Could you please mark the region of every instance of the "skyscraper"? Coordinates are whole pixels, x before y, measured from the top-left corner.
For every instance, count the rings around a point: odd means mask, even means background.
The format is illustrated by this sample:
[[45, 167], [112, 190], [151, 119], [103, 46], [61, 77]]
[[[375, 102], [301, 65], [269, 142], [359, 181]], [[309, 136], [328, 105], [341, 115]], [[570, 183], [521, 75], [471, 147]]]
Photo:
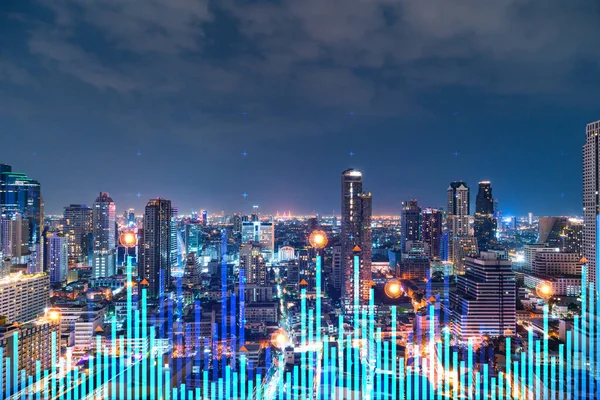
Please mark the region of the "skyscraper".
[[482, 252], [479, 257], [470, 257], [466, 259], [466, 275], [457, 277], [457, 287], [456, 292], [450, 292], [451, 324], [452, 330], [459, 340], [465, 341], [470, 338], [479, 338], [483, 335], [488, 335], [493, 337], [514, 335], [516, 331], [516, 290], [515, 275], [512, 270], [510, 261], [499, 259], [497, 254], [492, 252]]
[[407, 242], [417, 241], [421, 241], [421, 209], [418, 205], [417, 200], [410, 200], [403, 203], [400, 217], [401, 229], [401, 235], [402, 251], [407, 252]]
[[256, 221], [242, 223], [242, 243], [255, 243], [261, 245], [261, 251], [266, 262], [273, 260], [274, 254], [274, 226], [272, 222], [264, 222], [256, 220]]
[[93, 254], [90, 262], [93, 272], [93, 277], [107, 277], [115, 274], [116, 256], [115, 252], [116, 244], [116, 207], [114, 202], [107, 192], [101, 192], [92, 207]]
[[[371, 195], [362, 192], [362, 174], [359, 170], [349, 169], [342, 173], [341, 182], [341, 210], [342, 214], [341, 228], [342, 264], [344, 280], [342, 289], [342, 298], [347, 307], [352, 307], [356, 296], [360, 305], [368, 301], [371, 287], [372, 275], [371, 267], [372, 263], [372, 231], [371, 227], [372, 201]], [[358, 282], [355, 282], [354, 261], [355, 255], [359, 258]]]
[[479, 184], [476, 200], [474, 219], [474, 235], [477, 239], [479, 251], [483, 251], [487, 250], [490, 244], [495, 241], [496, 223], [494, 216], [494, 204], [491, 185], [489, 181], [481, 181]]
[[451, 236], [464, 236], [469, 235], [470, 193], [469, 189], [465, 182], [459, 181], [455, 181], [450, 184], [447, 190], [447, 209], [448, 227], [451, 233]]
[[67, 281], [68, 267], [69, 239], [65, 235], [59, 232], [47, 232], [44, 236], [44, 272], [48, 273], [50, 279], [50, 283], [61, 283]]
[[240, 269], [243, 269], [247, 284], [254, 284], [262, 286], [266, 285], [267, 279], [267, 273], [266, 266], [261, 250], [261, 246], [256, 243], [247, 243], [242, 245], [239, 252], [240, 260]]
[[29, 221], [29, 245], [39, 244], [41, 236], [43, 224], [43, 201], [41, 195], [41, 190], [39, 182], [31, 179], [23, 173], [12, 172], [12, 166], [5, 164], [0, 164], [0, 214], [11, 216], [17, 213]]
[[441, 260], [441, 249], [442, 227], [442, 214], [440, 210], [429, 208], [422, 211], [422, 219], [421, 232], [422, 240], [425, 245], [425, 249], [431, 260]]
[[149, 284], [149, 291], [148, 296], [156, 298], [162, 297], [170, 285], [171, 279], [171, 220], [172, 216], [171, 201], [158, 198], [149, 200], [145, 208], [142, 233], [139, 242], [140, 250], [139, 252], [140, 260], [138, 264], [138, 274], [140, 279], [146, 279]]
[[83, 204], [72, 204], [64, 209], [63, 233], [68, 237], [69, 255], [68, 253], [69, 263], [77, 263], [84, 262], [87, 258], [89, 250], [88, 248], [89, 236], [92, 231], [92, 209]]
[[583, 255], [587, 260], [590, 267], [588, 273], [589, 281], [596, 282], [596, 277], [598, 273], [598, 267], [596, 257], [597, 225], [598, 217], [600, 213], [600, 164], [599, 160], [600, 156], [599, 138], [600, 126], [600, 121], [596, 121], [586, 125], [586, 141], [583, 147], [583, 215], [584, 219], [583, 238]]

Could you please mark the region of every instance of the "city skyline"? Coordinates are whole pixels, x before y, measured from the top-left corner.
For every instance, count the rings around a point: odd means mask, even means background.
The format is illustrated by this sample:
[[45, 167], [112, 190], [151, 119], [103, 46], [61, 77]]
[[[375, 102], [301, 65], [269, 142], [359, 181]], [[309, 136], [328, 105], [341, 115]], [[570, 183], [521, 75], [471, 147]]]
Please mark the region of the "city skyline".
[[600, 56], [595, 38], [600, 37], [600, 2], [596, 0], [336, 0], [21, 0], [0, 3], [0, 342], [0, 397], [8, 399], [175, 399], [322, 400], [543, 399], [600, 398], [600, 110], [595, 94], [600, 88]]
[[[298, 206], [299, 201], [291, 201], [296, 207], [283, 206], [267, 209], [261, 204], [248, 199], [252, 196], [247, 191], [239, 195], [241, 201], [230, 200], [230, 202], [243, 204], [238, 207], [230, 208], [216, 207], [212, 209], [201, 204], [194, 206], [194, 200], [181, 201], [185, 204], [192, 204], [187, 207], [182, 207], [179, 202], [173, 200], [174, 207], [181, 210], [181, 215], [188, 215], [208, 209], [210, 214], [218, 215], [222, 213], [229, 214], [252, 214], [256, 206], [262, 215], [287, 214], [291, 212], [291, 215], [340, 215], [341, 211], [337, 208], [325, 209], [311, 209], [306, 206]], [[500, 201], [500, 209], [505, 215], [516, 216], [525, 216], [531, 211], [537, 216], [575, 216], [580, 218], [583, 214], [582, 207], [570, 206], [549, 208], [552, 209], [556, 208], [557, 212], [553, 213], [538, 212], [534, 209], [550, 209], [546, 207], [533, 206], [529, 208], [524, 206], [508, 207], [503, 207], [504, 202], [496, 197], [495, 199]], [[181, 194], [146, 196], [139, 192], [135, 194], [135, 200], [131, 200], [129, 193], [121, 197], [113, 196], [112, 191], [108, 190], [112, 197], [118, 198], [115, 202], [118, 211], [122, 211], [132, 209], [136, 210], [136, 215], [143, 215], [143, 210], [147, 201], [152, 199], [167, 198], [171, 199], [182, 198]], [[44, 182], [40, 181], [44, 203], [45, 215], [63, 215], [64, 209], [75, 203], [92, 203], [99, 191], [95, 190], [90, 199], [83, 199], [81, 195], [75, 197], [79, 200], [73, 201], [66, 199], [64, 205], [53, 205], [46, 200]], [[386, 205], [377, 207], [377, 200], [374, 206], [374, 215], [390, 215], [399, 216], [402, 211], [402, 203], [407, 199], [391, 199], [384, 187], [381, 197], [387, 199]], [[425, 198], [414, 194], [406, 198], [416, 199], [426, 207], [437, 209], [445, 209], [446, 200], [443, 187], [432, 201], [421, 200]], [[482, 179], [471, 181], [459, 179], [455, 182], [464, 182], [468, 185], [476, 185]], [[11, 165], [14, 172], [27, 173], [10, 163], [2, 162], [1, 164]], [[469, 203], [471, 209], [475, 209], [475, 196], [471, 196]], [[366, 173], [361, 168], [356, 168], [371, 179], [375, 178]], [[267, 205], [272, 203], [266, 198]], [[432, 192], [431, 188], [425, 192]]]

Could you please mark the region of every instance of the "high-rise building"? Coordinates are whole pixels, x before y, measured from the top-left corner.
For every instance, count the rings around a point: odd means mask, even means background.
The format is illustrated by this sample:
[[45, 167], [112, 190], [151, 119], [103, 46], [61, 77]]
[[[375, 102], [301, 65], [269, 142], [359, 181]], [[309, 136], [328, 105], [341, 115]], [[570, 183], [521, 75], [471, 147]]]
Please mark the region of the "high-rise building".
[[407, 251], [406, 244], [408, 242], [421, 240], [421, 207], [418, 206], [417, 200], [410, 200], [403, 203], [400, 218], [402, 251]]
[[514, 335], [516, 331], [516, 290], [515, 275], [508, 260], [499, 259], [498, 254], [491, 252], [483, 252], [477, 257], [467, 257], [466, 262], [466, 275], [458, 276], [456, 292], [450, 292], [450, 299], [451, 329], [459, 340], [466, 341], [470, 338], [478, 339], [483, 335], [488, 335], [493, 337]]
[[[5, 316], [0, 316], [0, 346], [4, 360], [10, 360], [12, 365], [17, 365], [16, 371], [23, 371], [26, 376], [36, 376], [36, 372], [50, 370], [52, 365], [53, 341], [52, 336], [60, 337], [59, 324], [54, 321], [48, 321], [41, 319], [23, 324], [20, 324], [8, 321]], [[15, 394], [17, 391], [13, 382], [18, 382], [18, 377], [10, 376], [13, 371], [7, 372], [8, 362], [3, 362], [0, 368], [2, 375], [0, 382], [3, 388], [7, 388], [7, 378], [14, 380], [11, 384]]]
[[101, 192], [99, 196], [94, 203], [92, 215], [92, 227], [94, 242], [94, 252], [101, 252], [112, 251], [116, 246], [116, 206], [112, 199], [107, 192]]
[[430, 263], [429, 257], [426, 252], [422, 242], [417, 242], [415, 241], [410, 249], [407, 249], [406, 253], [403, 255], [402, 260], [397, 264], [396, 275], [402, 279], [411, 280], [425, 280], [429, 277]]
[[50, 279], [50, 283], [61, 283], [66, 281], [68, 276], [68, 267], [69, 239], [65, 235], [59, 232], [47, 232], [44, 236], [44, 272], [48, 273]]
[[0, 219], [1, 228], [0, 237], [1, 247], [0, 251], [3, 253], [3, 257], [11, 259], [13, 264], [19, 264], [24, 262], [23, 257], [29, 254], [29, 220], [22, 218], [21, 214], [15, 213], [16, 214], [2, 216]]
[[596, 258], [597, 224], [600, 212], [600, 150], [599, 143], [600, 121], [596, 121], [586, 125], [586, 141], [583, 147], [583, 215], [584, 219], [583, 236], [583, 255], [588, 261], [589, 269], [588, 274], [590, 282], [596, 282], [596, 277], [598, 274], [598, 264]]
[[538, 243], [551, 247], [559, 248], [563, 252], [567, 252], [581, 254], [583, 226], [580, 220], [566, 217], [539, 217], [539, 232]]
[[139, 250], [138, 274], [140, 279], [146, 279], [149, 284], [149, 289], [148, 296], [156, 298], [162, 297], [169, 287], [171, 282], [171, 220], [172, 216], [171, 201], [158, 198], [149, 201], [145, 208], [143, 224], [139, 242]]
[[251, 243], [242, 244], [239, 252], [240, 260], [240, 269], [244, 269], [244, 275], [246, 279], [245, 283], [250, 284], [254, 284], [264, 286], [267, 282], [267, 273], [265, 261], [259, 244], [251, 242]]
[[24, 322], [31, 321], [43, 314], [44, 310], [47, 306], [50, 298], [50, 284], [48, 274], [42, 273], [29, 275], [20, 273], [13, 273], [0, 279], [0, 315], [5, 316], [9, 322]]
[[[346, 307], [352, 307], [356, 299], [360, 305], [369, 301], [372, 278], [372, 230], [371, 226], [372, 208], [372, 196], [362, 192], [362, 172], [350, 168], [342, 173], [341, 182], [341, 203], [342, 218], [341, 225], [342, 267], [344, 272], [342, 298], [345, 303]], [[355, 277], [354, 257], [358, 257], [358, 283]]]
[[447, 211], [448, 227], [451, 233], [451, 236], [468, 236], [470, 233], [469, 225], [470, 205], [470, 191], [465, 182], [459, 181], [451, 182], [447, 190]]
[[87, 260], [89, 253], [88, 245], [89, 237], [92, 232], [92, 209], [84, 204], [72, 204], [64, 208], [63, 232], [68, 239], [69, 245], [69, 263], [81, 263]]
[[199, 254], [202, 249], [202, 226], [200, 222], [194, 221], [188, 221], [185, 225], [185, 244], [187, 254], [194, 252], [193, 253]]
[[550, 252], [557, 253], [561, 250], [558, 248], [549, 248], [546, 244], [540, 243], [524, 245], [524, 260], [523, 271], [529, 273], [533, 272], [533, 264], [535, 259], [538, 252]]
[[90, 261], [93, 277], [107, 277], [116, 274], [116, 255], [115, 251], [116, 245], [116, 206], [109, 194], [102, 191], [92, 206], [92, 212], [93, 252]]
[[41, 195], [40, 183], [31, 179], [23, 173], [12, 172], [12, 166], [5, 164], [0, 164], [0, 214], [11, 216], [18, 213], [29, 222], [29, 245], [39, 244], [41, 236], [43, 224], [43, 201]]
[[550, 247], [562, 248], [563, 242], [562, 235], [568, 224], [568, 217], [539, 217], [539, 234], [537, 243], [544, 244]]
[[581, 220], [569, 219], [569, 223], [561, 235], [563, 242], [562, 251], [582, 255], [583, 235], [583, 223]]
[[183, 280], [183, 284], [191, 288], [192, 288], [200, 283], [200, 273], [198, 261], [196, 253], [187, 253], [186, 259]]
[[570, 275], [581, 278], [582, 268], [584, 264], [579, 255], [575, 253], [567, 253], [552, 251], [546, 251], [544, 252], [536, 252], [534, 255], [534, 259], [532, 265], [532, 273], [538, 275], [556, 275], [554, 276]]
[[[448, 258], [459, 270], [464, 266], [463, 263], [465, 256], [476, 254], [477, 250], [476, 240], [472, 235], [470, 228], [470, 191], [465, 182], [459, 181], [451, 182], [447, 190], [447, 227], [449, 238], [448, 251]], [[473, 243], [475, 246], [475, 252], [471, 251]]]
[[261, 251], [266, 262], [273, 261], [274, 255], [274, 245], [275, 241], [274, 236], [274, 226], [272, 222], [264, 222], [256, 220], [242, 223], [242, 243], [255, 243], [261, 245]]
[[440, 210], [429, 208], [422, 210], [422, 221], [421, 232], [422, 240], [425, 245], [425, 250], [431, 260], [440, 260], [441, 258], [442, 219], [442, 214]]
[[452, 238], [451, 243], [451, 248], [452, 256], [451, 260], [454, 265], [455, 269], [460, 272], [464, 271], [465, 265], [465, 261], [467, 257], [474, 257], [478, 255], [478, 250], [477, 239], [473, 236], [460, 236]]
[[494, 218], [494, 204], [491, 185], [489, 181], [481, 181], [479, 184], [476, 200], [476, 204], [474, 218], [474, 235], [477, 239], [479, 251], [484, 251], [488, 249], [490, 244], [495, 241], [496, 226], [496, 222]]
[[337, 291], [341, 290], [342, 286], [343, 273], [342, 262], [342, 248], [340, 245], [332, 246], [332, 285]]

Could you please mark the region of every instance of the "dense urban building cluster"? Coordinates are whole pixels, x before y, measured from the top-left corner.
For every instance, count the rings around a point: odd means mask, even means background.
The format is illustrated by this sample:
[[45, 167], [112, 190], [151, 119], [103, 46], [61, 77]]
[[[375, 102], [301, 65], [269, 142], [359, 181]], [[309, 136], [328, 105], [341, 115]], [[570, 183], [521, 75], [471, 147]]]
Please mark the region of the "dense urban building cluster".
[[[420, 204], [416, 198], [398, 202], [398, 215], [380, 217], [372, 212], [378, 194], [365, 192], [362, 172], [352, 168], [341, 172], [341, 215], [264, 215], [257, 208], [227, 215], [200, 210], [186, 215], [166, 198], [149, 199], [143, 210], [120, 210], [108, 192], [101, 192], [90, 204], [67, 204], [62, 215], [45, 215], [41, 184], [5, 164], [0, 165], [0, 347], [5, 360], [10, 359], [31, 377], [45, 370], [65, 377], [75, 369], [92, 375], [97, 390], [108, 390], [114, 376], [103, 371], [128, 371], [139, 366], [134, 357], [153, 357], [169, 371], [170, 386], [185, 384], [189, 390], [213, 388], [233, 371], [246, 370], [265, 398], [276, 399], [282, 391], [305, 390], [319, 380], [343, 388], [348, 396], [364, 391], [384, 375], [396, 382], [405, 371], [425, 378], [423, 353], [443, 340], [453, 351], [429, 354], [429, 364], [458, 365], [468, 360], [473, 371], [494, 379], [508, 375], [518, 359], [524, 371], [553, 362], [554, 375], [544, 380], [537, 369], [526, 376], [551, 397], [556, 399], [558, 351], [578, 336], [580, 346], [597, 337], [593, 330], [584, 332], [578, 323], [583, 317], [595, 325], [594, 312], [583, 295], [596, 278], [597, 228], [600, 215], [598, 145], [599, 121], [587, 125], [583, 164], [583, 216], [504, 216], [490, 181], [478, 181], [473, 210], [470, 184], [455, 180], [439, 190], [441, 207]], [[338, 339], [367, 328], [377, 334], [377, 351], [386, 361], [369, 357], [375, 345], [361, 335], [359, 363], [367, 386], [356, 387], [343, 384], [360, 370], [333, 369], [331, 354], [345, 354], [352, 342]], [[33, 389], [9, 373], [11, 366], [3, 362], [2, 387], [8, 394]], [[300, 365], [310, 378], [279, 389], [280, 379]], [[547, 346], [543, 360], [525, 360], [520, 354], [531, 354], [541, 341]], [[415, 398], [395, 384], [386, 390], [398, 392], [398, 398]], [[66, 397], [76, 386], [53, 388]], [[597, 372], [584, 366], [580, 377]]]

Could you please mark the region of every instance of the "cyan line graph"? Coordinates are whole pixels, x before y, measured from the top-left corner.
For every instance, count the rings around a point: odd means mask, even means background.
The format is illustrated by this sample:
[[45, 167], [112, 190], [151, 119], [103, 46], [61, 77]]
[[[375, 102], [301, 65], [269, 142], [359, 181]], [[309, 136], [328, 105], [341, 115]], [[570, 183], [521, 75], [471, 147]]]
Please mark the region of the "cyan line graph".
[[[268, 343], [265, 347], [265, 368], [259, 368], [246, 347], [245, 331], [244, 270], [240, 271], [239, 292], [227, 296], [227, 285], [222, 284], [221, 321], [217, 321], [213, 337], [202, 336], [200, 329], [200, 309], [196, 309], [195, 324], [185, 332], [176, 332], [178, 310], [173, 310], [172, 302], [162, 308], [160, 324], [148, 320], [146, 289], [141, 289], [141, 306], [139, 310], [133, 305], [134, 285], [131, 261], [127, 269], [127, 316], [125, 334], [107, 344], [97, 335], [87, 363], [81, 366], [59, 366], [60, 345], [56, 333], [52, 333], [51, 368], [42, 371], [40, 361], [36, 361], [35, 374], [29, 376], [17, 362], [19, 353], [7, 358], [0, 348], [0, 361], [4, 367], [0, 372], [0, 391], [6, 399], [151, 399], [280, 399], [423, 399], [563, 399], [600, 398], [599, 371], [600, 347], [596, 343], [600, 318], [599, 295], [593, 284], [587, 282], [587, 265], [582, 270], [581, 316], [574, 317], [573, 330], [566, 332], [566, 343], [560, 345], [556, 355], [549, 356], [549, 305], [543, 308], [543, 330], [541, 339], [535, 339], [533, 328], [527, 332], [527, 347], [509, 337], [505, 338], [504, 367], [495, 371], [490, 363], [476, 361], [477, 345], [471, 338], [460, 348], [452, 341], [450, 330], [433, 324], [441, 318], [434, 305], [428, 305], [427, 341], [417, 334], [405, 344], [402, 354], [398, 352], [402, 334], [398, 324], [398, 308], [390, 306], [391, 327], [389, 331], [375, 323], [376, 308], [372, 291], [368, 305], [361, 305], [356, 295], [351, 320], [339, 315], [336, 336], [322, 328], [321, 256], [317, 256], [314, 309], [310, 305], [306, 289], [300, 289], [300, 331], [293, 331], [284, 312], [280, 329], [289, 337], [298, 338], [293, 351], [300, 359], [298, 363], [286, 363], [287, 352]], [[354, 260], [354, 286], [357, 294], [360, 263], [357, 255]], [[117, 337], [117, 319], [109, 324], [112, 339]], [[193, 337], [193, 349], [186, 351], [183, 337]], [[226, 283], [226, 264], [222, 264], [221, 274]], [[14, 335], [13, 348], [18, 350], [18, 336]], [[165, 348], [165, 340], [169, 349], [165, 355], [156, 349]]]

